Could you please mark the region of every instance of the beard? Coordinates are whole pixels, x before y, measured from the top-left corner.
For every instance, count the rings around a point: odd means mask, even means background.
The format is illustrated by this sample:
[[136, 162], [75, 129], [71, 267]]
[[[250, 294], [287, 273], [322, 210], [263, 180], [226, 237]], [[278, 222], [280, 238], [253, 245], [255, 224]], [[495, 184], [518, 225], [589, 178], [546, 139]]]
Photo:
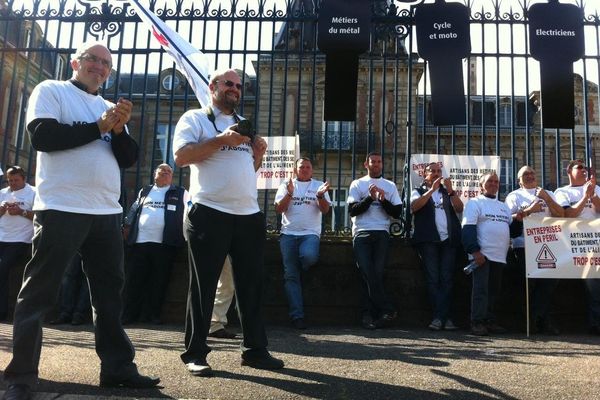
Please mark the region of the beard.
[[217, 89], [216, 94], [216, 98], [219, 104], [228, 108], [235, 109], [237, 108], [240, 102], [240, 98], [238, 97], [237, 99], [228, 97], [227, 95], [227, 91], [223, 91], [219, 89]]

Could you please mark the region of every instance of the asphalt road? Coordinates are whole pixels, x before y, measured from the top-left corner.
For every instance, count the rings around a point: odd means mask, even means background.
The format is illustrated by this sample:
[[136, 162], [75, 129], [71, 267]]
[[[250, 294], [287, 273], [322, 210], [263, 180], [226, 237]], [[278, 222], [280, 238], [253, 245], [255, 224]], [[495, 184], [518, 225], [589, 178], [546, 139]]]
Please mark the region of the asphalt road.
[[[465, 331], [451, 332], [431, 332], [423, 329], [366, 331], [356, 327], [319, 327], [300, 332], [284, 327], [270, 327], [268, 331], [271, 352], [286, 361], [286, 368], [279, 371], [262, 371], [240, 366], [239, 340], [210, 340], [214, 351], [207, 357], [216, 374], [211, 378], [198, 378], [188, 374], [179, 358], [183, 341], [183, 328], [179, 326], [135, 326], [127, 330], [137, 350], [136, 361], [142, 373], [161, 377], [162, 388], [150, 390], [106, 389], [98, 387], [99, 362], [95, 354], [93, 334], [89, 325], [82, 327], [46, 328], [40, 368], [40, 380], [34, 399], [170, 398], [183, 399], [370, 399], [542, 399], [546, 400], [569, 399], [600, 400], [600, 337], [570, 334], [557, 337], [534, 336], [529, 340], [522, 333], [483, 338], [472, 336]], [[10, 358], [12, 325], [0, 323], [0, 368], [4, 369]], [[6, 388], [2, 382], [0, 393]]]

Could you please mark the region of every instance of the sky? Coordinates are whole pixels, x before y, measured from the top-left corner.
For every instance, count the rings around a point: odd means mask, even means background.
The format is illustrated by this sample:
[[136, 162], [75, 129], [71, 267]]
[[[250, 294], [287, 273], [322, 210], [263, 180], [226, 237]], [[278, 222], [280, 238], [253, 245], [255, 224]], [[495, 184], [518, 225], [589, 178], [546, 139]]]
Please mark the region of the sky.
[[[526, 62], [524, 57], [513, 59], [502, 55], [513, 53], [525, 54], [526, 44], [523, 27], [519, 24], [515, 24], [511, 42], [510, 27], [506, 24], [497, 28], [489, 23], [484, 32], [479, 24], [471, 23], [471, 45], [473, 53], [500, 52], [500, 57], [487, 57], [485, 61], [485, 81], [483, 62], [478, 59], [478, 92], [485, 88], [486, 94], [496, 94], [498, 81], [500, 85], [499, 90], [501, 94], [511, 94], [511, 90], [517, 90], [516, 95], [526, 95], [526, 89], [535, 90], [539, 87], [538, 63], [530, 58], [526, 69]], [[222, 21], [218, 26], [216, 22], [195, 23], [192, 37], [190, 37], [190, 21], [182, 21], [176, 26], [174, 21], [167, 22], [194, 46], [206, 49], [213, 68], [235, 65], [245, 65], [248, 75], [254, 74], [251, 61], [259, 51], [271, 50], [273, 37], [282, 24], [249, 22], [241, 20], [236, 22]], [[136, 72], [144, 72], [147, 67], [150, 72], [171, 67], [172, 63], [169, 57], [163, 52], [156, 51], [149, 55], [123, 56], [121, 60], [122, 70], [132, 69]], [[41, 20], [42, 28], [48, 32], [48, 40], [56, 46], [69, 48], [75, 46], [69, 38], [84, 38], [83, 26], [71, 27], [63, 23], [60, 28], [56, 22], [47, 24]], [[470, 0], [472, 15], [477, 11], [493, 12], [494, 4], [499, 4], [501, 14], [508, 13], [511, 9], [522, 16], [523, 5], [529, 6], [533, 4], [546, 2], [546, 0]], [[160, 49], [158, 42], [149, 35], [148, 31], [140, 23], [138, 34], [122, 38], [118, 36], [109, 41], [109, 47]], [[597, 83], [600, 66], [597, 59], [586, 61], [576, 61], [573, 71], [582, 75], [585, 67], [588, 80]], [[590, 26], [585, 28], [586, 54], [597, 55], [600, 44], [599, 32]], [[586, 16], [600, 12], [600, 0], [563, 0], [559, 2], [577, 5], [583, 4]], [[192, 3], [196, 8], [201, 7], [208, 1], [212, 9], [221, 5], [226, 9], [230, 8], [231, 0], [184, 0], [183, 7], [188, 9]], [[287, 0], [261, 0], [267, 10], [285, 10]], [[256, 9], [259, 0], [237, 0], [238, 11], [247, 8]], [[33, 0], [15, 0], [15, 7], [32, 8]], [[420, 1], [397, 0], [393, 3], [401, 8], [420, 3]], [[59, 1], [41, 0], [42, 8], [49, 4], [53, 8], [57, 7]], [[165, 4], [174, 5], [176, 0], [158, 0], [156, 4], [162, 8]], [[110, 0], [109, 4], [115, 7], [122, 7], [126, 0]], [[244, 56], [240, 50], [249, 49], [254, 55]], [[447, 2], [466, 3], [461, 0], [447, 0]], [[412, 48], [418, 51], [415, 40]], [[75, 0], [69, 0], [69, 4], [75, 4]], [[92, 0], [92, 4], [98, 4], [98, 0]], [[149, 0], [141, 1], [147, 5]], [[427, 4], [436, 0], [427, 0]], [[485, 34], [485, 41], [480, 38]]]

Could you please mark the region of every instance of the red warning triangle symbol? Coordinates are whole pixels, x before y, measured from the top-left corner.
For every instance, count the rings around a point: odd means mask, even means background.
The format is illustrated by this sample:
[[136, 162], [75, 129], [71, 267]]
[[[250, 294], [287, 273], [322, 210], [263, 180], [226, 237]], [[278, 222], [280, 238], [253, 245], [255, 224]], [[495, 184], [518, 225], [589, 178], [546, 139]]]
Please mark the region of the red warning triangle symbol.
[[549, 245], [543, 244], [536, 258], [536, 261], [541, 263], [548, 262], [557, 262], [557, 259], [553, 254], [548, 246]]

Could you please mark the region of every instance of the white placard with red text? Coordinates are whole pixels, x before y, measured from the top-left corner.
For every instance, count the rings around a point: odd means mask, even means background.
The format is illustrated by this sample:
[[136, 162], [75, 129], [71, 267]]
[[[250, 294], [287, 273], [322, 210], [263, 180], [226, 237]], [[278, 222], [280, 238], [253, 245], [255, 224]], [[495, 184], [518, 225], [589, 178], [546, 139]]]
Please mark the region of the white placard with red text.
[[443, 177], [447, 178], [451, 178], [453, 186], [457, 196], [465, 203], [471, 198], [478, 196], [480, 191], [479, 184], [479, 179], [481, 175], [487, 172], [494, 171], [500, 179], [500, 156], [476, 156], [454, 155], [426, 154], [412, 154], [410, 164], [411, 189], [420, 185], [423, 179], [423, 174], [425, 166], [430, 163], [435, 162], [441, 167]]
[[294, 161], [300, 156], [299, 142], [299, 138], [297, 134], [296, 136], [281, 136], [263, 137], [267, 142], [267, 149], [263, 158], [262, 166], [257, 172], [257, 189], [277, 189], [283, 181], [293, 176]]
[[600, 279], [600, 219], [586, 220], [575, 218], [541, 218], [529, 217], [524, 219], [524, 228], [526, 263], [526, 274], [528, 278], [596, 279]]

